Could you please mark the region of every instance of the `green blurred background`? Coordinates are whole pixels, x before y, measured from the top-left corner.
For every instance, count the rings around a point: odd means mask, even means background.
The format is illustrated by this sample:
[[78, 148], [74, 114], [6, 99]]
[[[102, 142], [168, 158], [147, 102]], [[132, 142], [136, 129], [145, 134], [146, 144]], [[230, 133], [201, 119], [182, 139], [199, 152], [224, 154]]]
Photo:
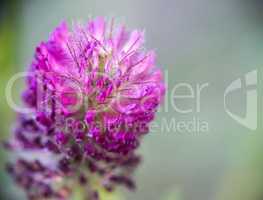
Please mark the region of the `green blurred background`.
[[[5, 88], [8, 81], [15, 73], [25, 70], [32, 60], [35, 46], [41, 41], [47, 39], [49, 34], [62, 20], [73, 21], [84, 21], [91, 17], [99, 16], [114, 17], [119, 21], [125, 22], [130, 28], [146, 29], [146, 47], [155, 49], [158, 55], [158, 62], [167, 75], [168, 89], [167, 93], [169, 98], [159, 113], [155, 123], [158, 127], [145, 138], [140, 150], [144, 157], [144, 161], [136, 174], [138, 190], [133, 193], [122, 190], [126, 200], [263, 200], [263, 158], [262, 105], [262, 87], [263, 45], [263, 2], [259, 0], [134, 0], [114, 0], [110, 1], [100, 0], [29, 0], [25, 1], [1, 0], [0, 6], [0, 139], [7, 139], [10, 133], [11, 123], [14, 118], [14, 111], [8, 106], [5, 96]], [[225, 88], [234, 80], [253, 70], [258, 70], [258, 130], [252, 131], [242, 126], [228, 116], [224, 109], [223, 97]], [[187, 114], [177, 113], [171, 106], [172, 89], [179, 83], [186, 83], [195, 88], [197, 84], [209, 83], [209, 87], [205, 88], [201, 94], [200, 111]], [[9, 177], [4, 173], [4, 165], [7, 155], [1, 149], [0, 199], [6, 200], [19, 199], [24, 200], [23, 193], [15, 187]], [[164, 130], [159, 127], [163, 125], [163, 120], [175, 119], [177, 121], [190, 121], [194, 118], [204, 121], [210, 126], [207, 132]], [[228, 103], [234, 112], [246, 113], [246, 90], [242, 91], [231, 98]], [[194, 100], [190, 99], [183, 101], [179, 99], [177, 105], [183, 108], [195, 108]], [[13, 92], [16, 99], [19, 95], [18, 89]], [[188, 91], [179, 91], [184, 94]]]

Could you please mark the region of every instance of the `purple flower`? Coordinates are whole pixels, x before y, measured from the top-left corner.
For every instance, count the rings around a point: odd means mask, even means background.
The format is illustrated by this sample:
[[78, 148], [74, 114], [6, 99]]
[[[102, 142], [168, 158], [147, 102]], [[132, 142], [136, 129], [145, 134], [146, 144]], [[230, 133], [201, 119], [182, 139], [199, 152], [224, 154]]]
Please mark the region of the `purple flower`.
[[[161, 71], [155, 66], [155, 52], [143, 50], [144, 34], [140, 31], [127, 31], [124, 26], [114, 27], [113, 20], [109, 23], [105, 22], [104, 18], [100, 17], [89, 21], [87, 25], [75, 25], [70, 31], [66, 23], [62, 23], [50, 36], [47, 42], [43, 42], [36, 48], [35, 57], [29, 70], [26, 89], [23, 94], [23, 99], [26, 106], [32, 109], [32, 113], [28, 114], [24, 113], [18, 115], [14, 137], [9, 141], [18, 158], [16, 162], [8, 165], [8, 170], [13, 176], [18, 184], [26, 190], [29, 199], [51, 198], [68, 199], [77, 180], [85, 189], [87, 197], [100, 198], [95, 189], [102, 186], [109, 191], [113, 191], [117, 184], [121, 184], [131, 189], [135, 188], [131, 175], [141, 159], [135, 152], [140, 143], [142, 136], [149, 132], [149, 123], [153, 120], [157, 109], [164, 96], [165, 90]], [[94, 185], [95, 176], [97, 180]]]

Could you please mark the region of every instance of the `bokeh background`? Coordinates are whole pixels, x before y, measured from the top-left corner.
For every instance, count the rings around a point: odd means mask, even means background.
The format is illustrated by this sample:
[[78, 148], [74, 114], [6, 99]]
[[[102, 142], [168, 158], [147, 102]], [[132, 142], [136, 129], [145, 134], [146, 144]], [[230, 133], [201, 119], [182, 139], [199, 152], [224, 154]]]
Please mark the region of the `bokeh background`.
[[[206, 132], [165, 130], [157, 128], [145, 138], [140, 150], [144, 157], [144, 161], [136, 174], [138, 190], [133, 193], [121, 190], [126, 200], [237, 200], [263, 200], [263, 146], [262, 107], [262, 75], [261, 68], [263, 64], [263, 2], [259, 0], [130, 0], [44, 0], [0, 0], [0, 139], [5, 140], [10, 134], [11, 124], [14, 118], [14, 111], [8, 106], [5, 96], [5, 88], [8, 81], [15, 73], [25, 70], [32, 60], [35, 46], [41, 41], [47, 39], [48, 35], [62, 20], [73, 21], [84, 21], [92, 17], [98, 16], [114, 17], [119, 21], [125, 22], [130, 28], [146, 29], [146, 46], [156, 50], [159, 64], [167, 74], [168, 88], [167, 92], [169, 100], [164, 106], [170, 109], [161, 109], [156, 120], [156, 125], [162, 125], [163, 120], [190, 121], [195, 118], [207, 122], [210, 128]], [[252, 131], [242, 126], [230, 118], [224, 110], [223, 97], [225, 88], [234, 80], [253, 70], [258, 70], [258, 127], [256, 131]], [[178, 99], [178, 106], [185, 108], [193, 108], [193, 112], [186, 114], [177, 113], [171, 106], [171, 96], [172, 90], [178, 83], [185, 83], [190, 84], [195, 88], [197, 84], [210, 83], [208, 87], [201, 93], [201, 107], [200, 112], [195, 112], [195, 102], [191, 98], [184, 101]], [[24, 199], [23, 193], [15, 187], [4, 171], [4, 164], [8, 156], [1, 148], [0, 161], [0, 200]], [[232, 97], [228, 103], [236, 112], [244, 114], [246, 110], [245, 89]], [[13, 92], [15, 98], [19, 98], [19, 86]]]

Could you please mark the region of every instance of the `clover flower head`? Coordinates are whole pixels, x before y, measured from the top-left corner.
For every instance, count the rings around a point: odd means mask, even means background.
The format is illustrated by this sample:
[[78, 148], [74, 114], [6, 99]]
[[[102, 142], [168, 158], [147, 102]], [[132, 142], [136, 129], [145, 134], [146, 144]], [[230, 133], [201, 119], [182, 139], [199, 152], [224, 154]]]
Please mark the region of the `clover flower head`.
[[144, 32], [136, 30], [130, 32], [122, 25], [114, 27], [114, 20], [108, 22], [101, 16], [84, 25], [76, 24], [70, 30], [65, 22], [61, 23], [50, 36], [48, 40], [39, 44], [35, 52], [35, 57], [28, 71], [28, 76], [26, 82], [26, 88], [22, 95], [25, 106], [30, 109], [30, 113], [22, 113], [18, 114], [13, 136], [9, 142], [9, 148], [16, 152], [16, 159], [6, 167], [18, 184], [26, 190], [28, 199], [54, 198], [59, 199], [69, 199], [73, 189], [77, 183], [84, 188], [88, 199], [99, 199], [98, 188], [102, 187], [109, 191], [113, 191], [117, 185], [123, 185], [133, 190], [135, 186], [131, 176], [140, 161], [140, 157], [135, 152], [139, 145], [142, 137], [149, 132], [149, 124], [153, 120], [158, 107], [164, 97], [165, 89], [161, 71], [156, 65], [155, 52], [143, 50]]

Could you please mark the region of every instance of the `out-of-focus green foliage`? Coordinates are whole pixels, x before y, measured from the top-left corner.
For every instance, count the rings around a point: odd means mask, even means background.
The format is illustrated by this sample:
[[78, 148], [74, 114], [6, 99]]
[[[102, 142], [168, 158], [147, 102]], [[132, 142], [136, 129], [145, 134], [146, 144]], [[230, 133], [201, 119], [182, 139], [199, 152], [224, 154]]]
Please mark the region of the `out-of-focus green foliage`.
[[17, 53], [16, 49], [17, 37], [17, 28], [14, 23], [10, 23], [11, 18], [10, 20], [6, 21], [0, 21], [0, 47], [1, 45], [0, 52], [0, 67], [1, 71], [0, 76], [0, 82], [3, 84], [0, 84], [0, 93], [1, 97], [0, 106], [1, 114], [6, 117], [2, 118], [1, 117], [1, 121], [0, 132], [1, 130], [0, 138], [2, 138], [7, 135], [10, 128], [10, 123], [12, 113], [10, 107], [8, 107], [7, 103], [5, 100], [5, 90], [6, 84], [5, 84], [15, 71], [15, 68], [17, 64]]
[[167, 195], [163, 195], [165, 196], [161, 199], [159, 200], [183, 200], [182, 196], [181, 198], [181, 194], [180, 191], [178, 189], [174, 189], [172, 190], [167, 193], [165, 194]]
[[241, 148], [240, 146], [239, 151], [235, 155], [236, 161], [234, 161], [233, 167], [228, 171], [223, 179], [222, 186], [222, 190], [219, 189], [218, 200], [263, 200], [263, 158], [262, 154], [263, 138], [259, 131], [257, 134], [248, 136], [242, 143]]
[[[10, 132], [13, 115], [13, 111], [11, 109], [8, 105], [5, 98], [5, 90], [6, 84], [11, 76], [15, 73], [15, 69], [17, 68], [17, 50], [19, 30], [17, 14], [19, 14], [17, 11], [18, 1], [12, 1], [7, 4], [7, 2], [2, 2], [2, 8], [5, 7], [6, 9], [4, 13], [1, 13], [0, 20], [0, 84], [0, 111], [1, 115], [0, 124], [0, 141], [2, 142], [3, 139], [6, 139]], [[4, 158], [6, 154], [5, 153], [1, 145], [0, 154], [0, 174], [1, 184], [5, 183], [8, 186], [12, 185], [10, 181], [7, 177], [4, 169], [5, 163]], [[16, 198], [12, 194], [16, 195], [11, 191], [11, 187], [1, 187], [0, 190], [0, 199], [9, 199]]]
[[[103, 200], [125, 200], [125, 198], [120, 193], [116, 191], [117, 192], [110, 193], [106, 191], [103, 189], [99, 189], [100, 199]], [[74, 192], [72, 196], [72, 199], [70, 200], [81, 200], [85, 199], [85, 195], [84, 197], [85, 192], [83, 190], [85, 189], [82, 187], [76, 187], [74, 190]]]

